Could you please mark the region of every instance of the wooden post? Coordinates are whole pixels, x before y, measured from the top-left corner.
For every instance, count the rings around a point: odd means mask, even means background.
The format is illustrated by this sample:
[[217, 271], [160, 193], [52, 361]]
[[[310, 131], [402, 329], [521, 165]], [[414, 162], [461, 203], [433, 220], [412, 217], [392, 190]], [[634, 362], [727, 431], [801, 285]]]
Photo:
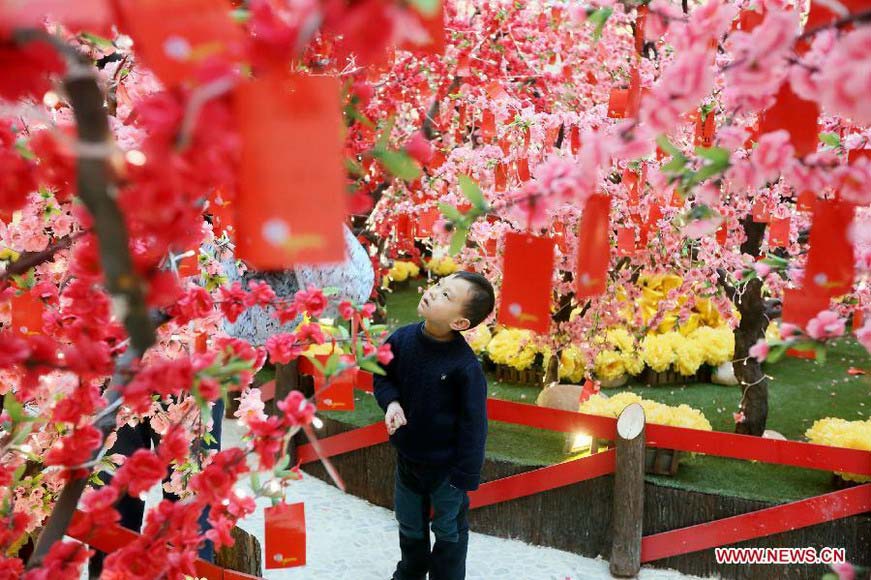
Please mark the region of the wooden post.
[[635, 403], [625, 408], [617, 420], [616, 461], [614, 492], [614, 505], [612, 519], [612, 549], [610, 561], [610, 571], [613, 577], [635, 577], [640, 569], [644, 484], [645, 416], [641, 404]]

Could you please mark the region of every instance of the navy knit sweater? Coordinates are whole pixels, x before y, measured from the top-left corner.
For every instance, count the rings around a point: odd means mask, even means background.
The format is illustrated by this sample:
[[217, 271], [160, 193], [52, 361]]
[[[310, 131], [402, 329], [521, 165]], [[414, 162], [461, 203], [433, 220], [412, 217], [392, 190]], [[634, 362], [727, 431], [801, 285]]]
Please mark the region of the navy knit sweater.
[[386, 376], [374, 375], [374, 393], [378, 403], [385, 412], [390, 402], [399, 401], [408, 422], [389, 438], [402, 456], [412, 461], [446, 466], [452, 486], [469, 491], [478, 488], [487, 432], [487, 384], [482, 368], [473, 351], [458, 332], [451, 341], [439, 341], [425, 334], [422, 322], [398, 328], [388, 339], [395, 357], [385, 368]]

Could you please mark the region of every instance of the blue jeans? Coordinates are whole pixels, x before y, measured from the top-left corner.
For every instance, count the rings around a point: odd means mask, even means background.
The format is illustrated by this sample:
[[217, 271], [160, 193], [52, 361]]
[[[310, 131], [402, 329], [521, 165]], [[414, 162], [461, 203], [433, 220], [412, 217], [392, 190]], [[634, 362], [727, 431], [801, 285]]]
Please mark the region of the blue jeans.
[[[469, 501], [467, 493], [449, 485], [447, 468], [412, 462], [397, 455], [397, 465], [395, 485], [395, 510], [399, 528], [399, 538], [402, 557], [393, 576], [393, 580], [423, 580], [429, 572], [430, 580], [464, 580], [469, 528], [467, 517]], [[430, 548], [430, 525], [436, 540], [434, 547]]]

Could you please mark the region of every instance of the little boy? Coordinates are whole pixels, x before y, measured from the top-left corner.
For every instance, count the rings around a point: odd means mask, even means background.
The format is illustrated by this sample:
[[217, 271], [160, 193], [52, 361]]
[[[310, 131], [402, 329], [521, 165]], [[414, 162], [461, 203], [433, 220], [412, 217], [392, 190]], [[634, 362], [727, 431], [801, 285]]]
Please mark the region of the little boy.
[[[385, 368], [386, 376], [375, 375], [374, 394], [385, 415], [390, 441], [397, 450], [397, 466], [395, 488], [395, 508], [402, 556], [392, 580], [423, 580], [429, 572], [429, 580], [463, 580], [468, 541], [468, 492], [478, 488], [487, 432], [487, 384], [481, 365], [460, 332], [476, 327], [492, 312], [495, 300], [492, 285], [479, 273], [459, 272], [443, 279], [423, 293], [417, 311], [424, 321], [398, 328], [388, 339], [395, 357]], [[431, 510], [435, 545], [430, 549], [429, 525]]]

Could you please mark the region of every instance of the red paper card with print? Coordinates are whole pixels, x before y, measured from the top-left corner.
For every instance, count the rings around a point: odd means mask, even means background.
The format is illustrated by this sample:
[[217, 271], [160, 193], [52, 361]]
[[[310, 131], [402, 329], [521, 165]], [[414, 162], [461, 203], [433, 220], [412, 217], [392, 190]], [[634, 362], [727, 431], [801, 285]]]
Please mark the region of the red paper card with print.
[[488, 141], [492, 139], [496, 136], [496, 131], [495, 116], [493, 112], [485, 109], [482, 114], [480, 128], [480, 137], [484, 140]]
[[504, 239], [503, 279], [498, 314], [498, 322], [509, 326], [531, 330], [538, 333], [547, 333], [550, 328], [550, 310], [552, 299], [552, 280], [554, 264], [554, 240], [523, 233], [507, 232]]
[[527, 158], [523, 157], [516, 160], [517, 175], [521, 182], [527, 182], [530, 178], [530, 172]]
[[819, 127], [818, 122], [819, 108], [816, 102], [803, 100], [792, 91], [789, 81], [785, 81], [777, 94], [775, 103], [761, 115], [759, 126], [759, 133], [763, 134], [779, 130], [786, 130], [790, 135], [790, 141], [795, 148], [796, 156], [802, 157], [816, 151], [819, 141]]
[[415, 230], [415, 237], [420, 238], [430, 237], [433, 233], [433, 227], [435, 223], [441, 216], [441, 212], [435, 208], [431, 208], [419, 215], [419, 218]]
[[770, 220], [770, 212], [767, 203], [763, 200], [757, 200], [754, 204], [751, 211], [752, 220], [757, 223], [768, 223]]
[[804, 190], [799, 196], [797, 200], [797, 211], [804, 212], [812, 212], [817, 198], [816, 194], [812, 191], [808, 190]]
[[149, 68], [168, 86], [174, 86], [190, 80], [193, 72], [205, 62], [214, 59], [231, 62], [237, 59], [242, 53], [244, 41], [242, 30], [231, 18], [232, 5], [223, 0], [118, 0], [117, 5], [120, 12], [123, 32], [127, 32], [133, 38], [137, 52]]
[[265, 520], [265, 531], [264, 535], [265, 543], [265, 569], [271, 569], [288, 568], [306, 565], [306, 532], [304, 503], [286, 504], [282, 502], [278, 505], [266, 508], [264, 512]]
[[581, 299], [598, 295], [605, 292], [610, 258], [609, 243], [610, 219], [610, 196], [597, 194], [590, 197], [587, 201], [579, 224], [579, 245], [575, 278], [577, 286], [577, 298]]
[[800, 326], [804, 328], [809, 320], [817, 316], [819, 312], [828, 308], [829, 304], [829, 298], [820, 294], [808, 292], [803, 289], [785, 289], [783, 293], [782, 312], [782, 321]]
[[724, 221], [717, 230], [716, 235], [716, 239], [719, 245], [722, 247], [726, 245], [728, 237], [728, 228], [725, 221]]
[[775, 218], [770, 221], [768, 233], [768, 243], [769, 247], [787, 247], [789, 244], [789, 240], [791, 221], [789, 217], [783, 218]]
[[10, 298], [11, 314], [11, 322], [13, 332], [23, 335], [42, 334], [43, 322], [42, 315], [44, 311], [44, 304], [42, 300], [29, 291], [24, 291], [23, 293], [14, 295]]
[[236, 201], [237, 255], [256, 270], [281, 270], [297, 264], [336, 263], [344, 259], [344, 241], [342, 229], [346, 207], [343, 133], [339, 82], [337, 78], [325, 76], [276, 76], [262, 77], [244, 84], [237, 89], [236, 102], [238, 125], [243, 144], [240, 177], [240, 190]]
[[434, 14], [428, 15], [422, 14], [414, 9], [406, 8], [413, 17], [419, 24], [427, 38], [421, 42], [414, 42], [407, 40], [401, 44], [398, 48], [418, 53], [427, 54], [443, 54], [445, 47], [444, 16], [444, 7], [443, 2], [438, 2], [436, 10]]
[[17, 28], [42, 28], [46, 15], [54, 22], [62, 24], [71, 32], [87, 31], [102, 34], [108, 34], [114, 15], [109, 0], [35, 0], [1, 0], [0, 5], [0, 37]]
[[829, 297], [845, 294], [851, 292], [854, 275], [854, 248], [847, 235], [855, 213], [855, 205], [833, 200], [817, 200], [814, 209], [809, 238], [809, 249], [803, 284], [804, 290], [812, 294], [819, 294]]
[[629, 93], [629, 89], [612, 89], [610, 95], [607, 116], [611, 118], [624, 118], [626, 115]]
[[635, 228], [631, 227], [622, 227], [617, 229], [617, 254], [620, 256], [630, 256], [634, 254], [636, 250], [635, 242]]
[[[352, 369], [331, 377], [331, 384], [325, 388], [326, 381], [324, 376], [307, 357], [299, 357], [298, 368], [300, 373], [312, 376], [314, 384], [316, 409], [327, 411], [350, 411], [354, 409], [354, 398], [353, 389], [357, 379], [356, 370]], [[326, 365], [331, 355], [313, 355], [321, 365]]]

